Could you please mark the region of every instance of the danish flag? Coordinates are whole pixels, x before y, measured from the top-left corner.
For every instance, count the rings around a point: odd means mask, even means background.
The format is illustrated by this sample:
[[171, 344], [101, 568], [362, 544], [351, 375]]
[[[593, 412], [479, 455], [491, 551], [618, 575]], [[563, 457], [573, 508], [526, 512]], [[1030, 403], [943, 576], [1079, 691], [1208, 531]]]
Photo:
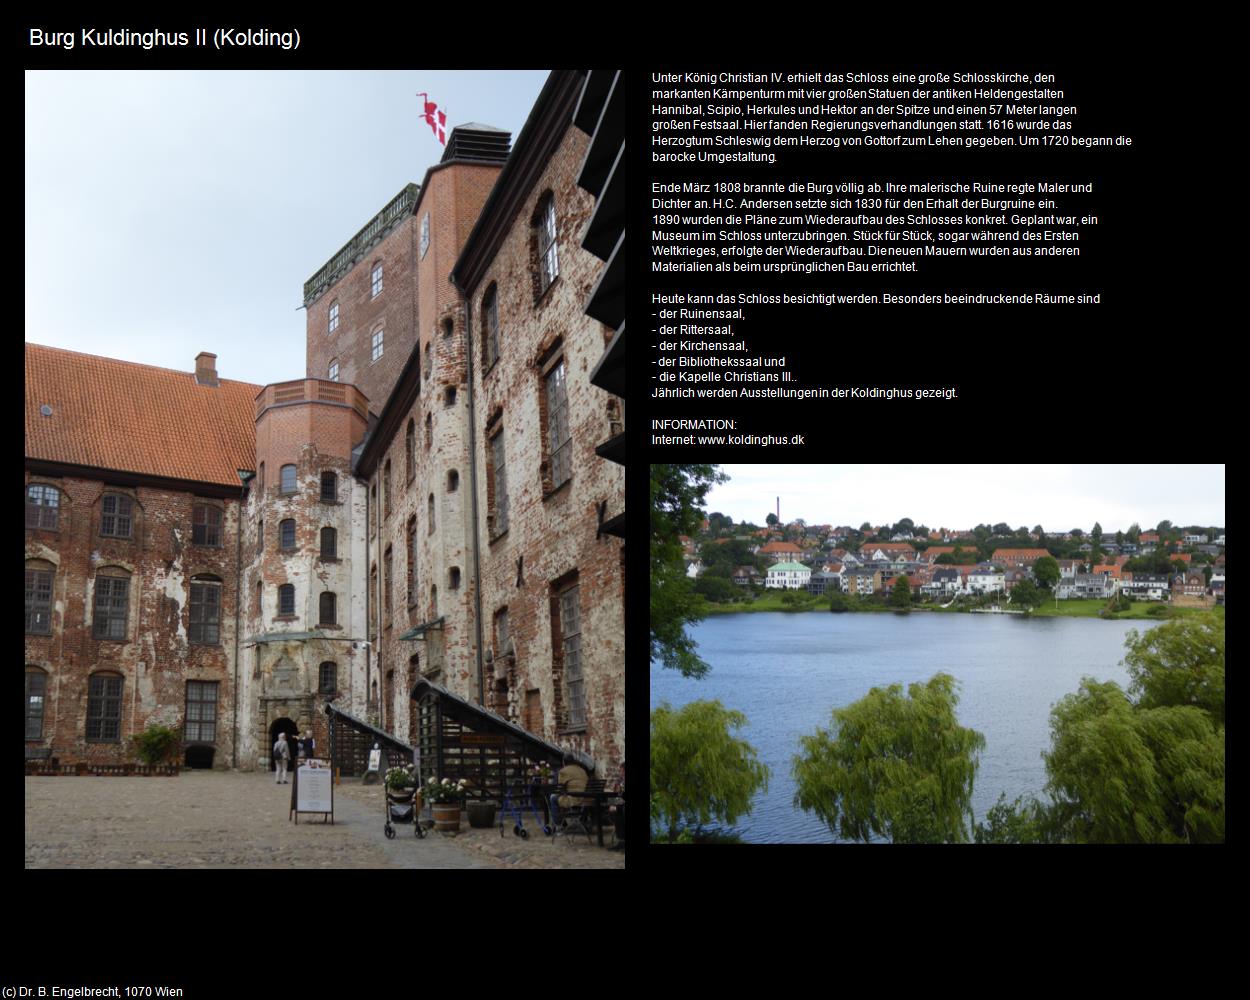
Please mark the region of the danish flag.
[[446, 114], [438, 109], [436, 104], [428, 100], [428, 94], [418, 92], [417, 96], [424, 98], [424, 121], [429, 124], [435, 136], [441, 144], [446, 145]]

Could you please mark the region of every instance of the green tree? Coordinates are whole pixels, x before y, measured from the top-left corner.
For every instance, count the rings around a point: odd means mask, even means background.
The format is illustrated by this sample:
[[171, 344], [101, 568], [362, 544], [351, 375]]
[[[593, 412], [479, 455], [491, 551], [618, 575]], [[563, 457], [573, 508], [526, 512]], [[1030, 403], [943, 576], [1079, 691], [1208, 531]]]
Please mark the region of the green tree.
[[1170, 532], [1173, 526], [1171, 520], [1163, 520], [1156, 526], [1156, 532], [1161, 536], [1166, 532]]
[[776, 526], [779, 522], [777, 515], [773, 513], [769, 513], [765, 520], [765, 524], [769, 527]]
[[1049, 589], [1053, 589], [1054, 585], [1058, 583], [1061, 577], [1061, 571], [1057, 560], [1051, 556], [1046, 556], [1036, 561], [1033, 566], [1033, 574], [1038, 582]]
[[712, 486], [728, 479], [712, 465], [651, 465], [650, 470], [650, 658], [689, 677], [703, 677], [710, 668], [695, 652], [695, 644], [685, 632], [685, 626], [701, 620], [702, 601], [694, 592], [685, 572], [680, 535], [695, 536], [702, 521], [704, 499]]
[[1128, 652], [1124, 660], [1130, 677], [1130, 691], [1141, 707], [1194, 706], [1206, 712], [1221, 726], [1225, 721], [1225, 622], [1214, 614], [1204, 614], [1174, 620], [1144, 633], [1130, 632], [1125, 643]]
[[1194, 706], [1155, 708], [1135, 707], [1116, 683], [1099, 683], [1086, 677], [1079, 691], [1062, 699], [1051, 712], [1052, 749], [1044, 755], [1050, 780], [1048, 786], [1067, 840], [1085, 843], [1146, 843], [1223, 842], [1224, 838], [1224, 728], [1215, 726], [1211, 716]]
[[956, 565], [957, 563], [955, 555], [948, 553], [943, 553], [935, 559], [935, 565]]
[[849, 611], [851, 607], [849, 597], [839, 592], [835, 592], [830, 595], [830, 610], [834, 613], [845, 613]]
[[683, 827], [698, 828], [714, 821], [729, 825], [751, 812], [751, 802], [756, 793], [767, 789], [770, 769], [758, 760], [756, 750], [747, 742], [731, 735], [748, 723], [744, 713], [725, 709], [719, 701], [695, 701], [676, 712], [665, 702], [650, 714], [650, 818], [674, 841]]
[[1127, 533], [1127, 538], [1130, 543], [1135, 545], [1140, 543], [1141, 527], [1136, 521], [1130, 527]]
[[912, 596], [909, 578], [905, 575], [901, 575], [895, 579], [890, 598], [891, 607], [902, 610], [910, 610], [912, 603]]
[[800, 754], [794, 757], [792, 769], [796, 785], [795, 806], [815, 815], [837, 836], [860, 841], [886, 836], [896, 843], [966, 842], [969, 838], [973, 785], [985, 739], [979, 732], [959, 726], [955, 711], [958, 699], [954, 677], [939, 673], [925, 684], [911, 684], [905, 698], [901, 685], [873, 689], [863, 699], [832, 712], [832, 727], [800, 738]]
[[714, 603], [730, 603], [738, 598], [738, 588], [729, 580], [722, 576], [705, 574], [694, 581], [693, 591], [705, 599]]
[[1012, 606], [1021, 608], [1028, 611], [1041, 605], [1045, 599], [1045, 595], [1031, 580], [1025, 579], [1017, 582], [1012, 589], [1010, 594]]

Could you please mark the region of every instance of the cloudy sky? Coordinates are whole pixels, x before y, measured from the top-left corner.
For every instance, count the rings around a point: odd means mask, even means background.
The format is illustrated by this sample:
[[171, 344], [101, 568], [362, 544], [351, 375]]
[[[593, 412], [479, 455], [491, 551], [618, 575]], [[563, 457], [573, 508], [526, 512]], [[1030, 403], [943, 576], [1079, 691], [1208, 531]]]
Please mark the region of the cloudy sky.
[[420, 117], [419, 90], [447, 111], [449, 125], [480, 121], [518, 134], [546, 78], [547, 71], [469, 72], [463, 71], [290, 72], [27, 72], [25, 80], [25, 340], [190, 372], [199, 351], [215, 352], [220, 377], [262, 384], [304, 376], [303, 283], [409, 182], [417, 182], [444, 151]]
[[892, 524], [906, 517], [931, 528], [970, 529], [980, 523], [1032, 527], [1040, 523], [1048, 531], [1089, 530], [1097, 520], [1106, 531], [1126, 530], [1134, 521], [1146, 529], [1166, 519], [1178, 524], [1225, 526], [1225, 465], [949, 465], [722, 465], [731, 481], [710, 491], [706, 510], [761, 524], [780, 498], [783, 521], [799, 518], [813, 524]]

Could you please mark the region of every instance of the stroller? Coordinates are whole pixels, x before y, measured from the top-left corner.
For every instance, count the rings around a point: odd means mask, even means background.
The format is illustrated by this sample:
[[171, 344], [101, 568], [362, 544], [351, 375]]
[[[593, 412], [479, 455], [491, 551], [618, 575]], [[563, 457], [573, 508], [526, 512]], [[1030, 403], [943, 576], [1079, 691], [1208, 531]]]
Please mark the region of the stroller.
[[386, 803], [386, 820], [384, 828], [385, 837], [394, 840], [395, 834], [394, 824], [403, 824], [412, 823], [414, 827], [414, 835], [418, 838], [423, 838], [427, 835], [419, 816], [418, 794], [415, 786], [396, 790], [384, 788]]

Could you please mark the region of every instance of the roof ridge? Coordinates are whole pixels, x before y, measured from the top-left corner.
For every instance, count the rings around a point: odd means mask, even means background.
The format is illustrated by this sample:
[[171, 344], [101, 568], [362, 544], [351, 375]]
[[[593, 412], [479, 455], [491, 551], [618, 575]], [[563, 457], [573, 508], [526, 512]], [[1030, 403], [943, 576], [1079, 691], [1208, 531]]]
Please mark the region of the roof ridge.
[[[52, 351], [140, 368], [189, 376], [194, 380], [195, 372], [152, 365], [140, 362], [134, 362], [123, 359], [34, 343], [26, 340], [23, 345], [27, 348], [37, 348], [44, 351]], [[252, 383], [241, 380], [218, 378], [219, 383], [228, 383], [253, 387], [259, 389], [264, 388], [265, 384]]]

